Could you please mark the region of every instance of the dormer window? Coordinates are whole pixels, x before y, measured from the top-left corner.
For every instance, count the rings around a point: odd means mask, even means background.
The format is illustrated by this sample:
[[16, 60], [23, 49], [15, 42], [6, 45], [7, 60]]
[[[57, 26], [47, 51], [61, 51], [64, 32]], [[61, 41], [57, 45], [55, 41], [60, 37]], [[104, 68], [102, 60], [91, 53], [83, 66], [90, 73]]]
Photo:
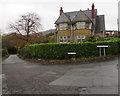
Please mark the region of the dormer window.
[[77, 22], [77, 29], [85, 29], [85, 22]]
[[66, 29], [67, 25], [66, 23], [62, 23], [64, 24], [60, 24], [60, 30], [66, 30], [67, 28]]

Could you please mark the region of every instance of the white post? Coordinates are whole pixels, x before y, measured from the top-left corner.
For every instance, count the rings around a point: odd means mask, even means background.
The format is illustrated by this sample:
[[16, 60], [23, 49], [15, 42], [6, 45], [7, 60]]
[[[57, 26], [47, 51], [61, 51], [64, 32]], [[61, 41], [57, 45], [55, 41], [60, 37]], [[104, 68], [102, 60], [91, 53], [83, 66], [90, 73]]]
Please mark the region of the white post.
[[100, 48], [100, 57], [101, 55], [101, 46]]
[[105, 55], [105, 46], [104, 48], [104, 57]]

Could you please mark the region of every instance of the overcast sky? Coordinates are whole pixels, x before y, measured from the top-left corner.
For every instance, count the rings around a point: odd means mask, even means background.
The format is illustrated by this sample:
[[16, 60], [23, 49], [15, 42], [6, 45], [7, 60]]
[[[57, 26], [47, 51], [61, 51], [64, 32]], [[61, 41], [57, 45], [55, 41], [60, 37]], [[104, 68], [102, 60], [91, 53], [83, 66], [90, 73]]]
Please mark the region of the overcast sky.
[[66, 12], [74, 11], [85, 10], [88, 8], [91, 9], [92, 2], [93, 4], [94, 2], [96, 8], [98, 12], [98, 15], [105, 15], [105, 18], [106, 30], [115, 30], [119, 29], [117, 27], [118, 9], [118, 1], [120, 0], [0, 0], [0, 30], [4, 32], [4, 33], [8, 32], [8, 28], [9, 24], [14, 23], [18, 20], [20, 16], [29, 12], [34, 12], [38, 14], [41, 18], [42, 29], [45, 30], [47, 30], [55, 28], [54, 22], [55, 22], [59, 15], [59, 11], [60, 7], [63, 7], [63, 11]]

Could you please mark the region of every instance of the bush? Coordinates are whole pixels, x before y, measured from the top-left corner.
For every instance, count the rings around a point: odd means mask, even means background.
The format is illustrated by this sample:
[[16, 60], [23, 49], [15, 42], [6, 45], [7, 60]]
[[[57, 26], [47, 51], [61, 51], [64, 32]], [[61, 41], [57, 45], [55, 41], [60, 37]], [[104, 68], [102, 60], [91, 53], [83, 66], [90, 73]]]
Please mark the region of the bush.
[[[20, 54], [26, 58], [36, 58], [53, 59], [66, 59], [73, 58], [86, 57], [95, 56], [99, 56], [99, 48], [97, 48], [97, 45], [107, 45], [110, 47], [106, 48], [106, 54], [109, 55], [114, 55], [118, 53], [120, 53], [120, 39], [116, 38], [114, 39], [113, 39], [105, 41], [91, 42], [75, 43], [51, 43], [35, 44], [29, 46], [29, 47], [22, 49]], [[70, 55], [66, 54], [69, 52], [76, 52], [76, 55]]]
[[23, 58], [30, 58], [31, 56], [31, 54], [29, 50], [27, 49], [29, 48], [22, 48], [18, 50], [18, 54]]
[[104, 41], [104, 37], [99, 37], [98, 36], [97, 41]]
[[2, 49], [2, 57], [8, 56], [9, 55], [7, 49]]
[[85, 39], [85, 41], [94, 42], [96, 41], [96, 37], [94, 36], [87, 36]]

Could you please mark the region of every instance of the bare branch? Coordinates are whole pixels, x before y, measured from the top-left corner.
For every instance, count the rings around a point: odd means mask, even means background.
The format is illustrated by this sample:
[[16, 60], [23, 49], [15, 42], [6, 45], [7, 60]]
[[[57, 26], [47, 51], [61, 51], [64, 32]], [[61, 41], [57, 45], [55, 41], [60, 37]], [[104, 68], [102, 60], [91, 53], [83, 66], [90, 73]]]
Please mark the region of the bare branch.
[[17, 21], [15, 25], [12, 25], [11, 23], [10, 27], [11, 29], [17, 32], [22, 36], [27, 39], [26, 40], [28, 43], [29, 41], [30, 34], [34, 33], [38, 33], [41, 27], [40, 20], [40, 18], [37, 14], [33, 13], [29, 13], [26, 15], [22, 15], [20, 20], [18, 22]]

